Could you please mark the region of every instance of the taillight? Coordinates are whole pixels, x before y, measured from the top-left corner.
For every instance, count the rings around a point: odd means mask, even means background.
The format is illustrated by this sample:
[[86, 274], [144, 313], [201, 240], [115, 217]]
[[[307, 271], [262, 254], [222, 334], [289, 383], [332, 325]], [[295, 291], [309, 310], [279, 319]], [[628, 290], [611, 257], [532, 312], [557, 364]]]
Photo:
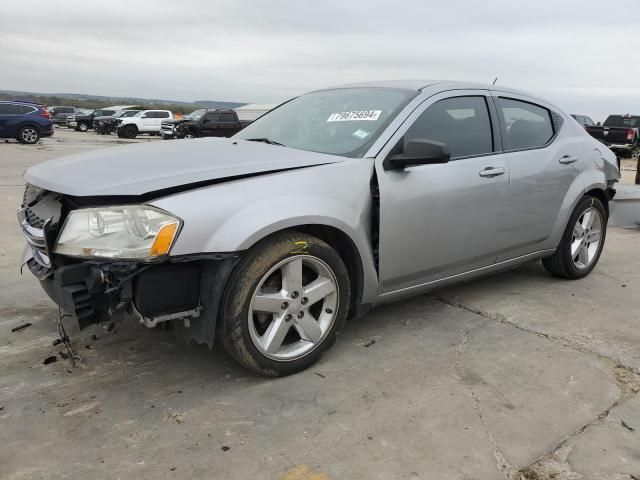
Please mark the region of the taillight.
[[633, 141], [634, 135], [634, 130], [630, 128], [627, 131], [627, 135], [626, 140], [630, 142]]
[[39, 112], [39, 115], [48, 119], [51, 119], [51, 115], [48, 111], [44, 110], [43, 110]]

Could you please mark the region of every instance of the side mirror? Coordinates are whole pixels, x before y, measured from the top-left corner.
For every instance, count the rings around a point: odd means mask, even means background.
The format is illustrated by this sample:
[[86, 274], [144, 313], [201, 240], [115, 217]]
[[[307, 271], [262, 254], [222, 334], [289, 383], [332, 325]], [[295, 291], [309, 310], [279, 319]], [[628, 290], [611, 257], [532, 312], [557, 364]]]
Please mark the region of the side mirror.
[[441, 164], [449, 162], [451, 155], [449, 148], [445, 143], [432, 140], [422, 139], [415, 139], [406, 143], [403, 152], [389, 156], [383, 163], [384, 170], [402, 170], [407, 167], [418, 165], [433, 164]]

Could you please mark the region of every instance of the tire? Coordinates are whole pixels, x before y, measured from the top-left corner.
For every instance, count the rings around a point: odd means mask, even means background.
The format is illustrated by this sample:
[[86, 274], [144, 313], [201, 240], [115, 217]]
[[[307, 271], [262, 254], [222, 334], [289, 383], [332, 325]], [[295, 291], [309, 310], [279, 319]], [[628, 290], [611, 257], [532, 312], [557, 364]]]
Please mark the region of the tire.
[[33, 144], [37, 143], [40, 139], [40, 132], [38, 128], [32, 125], [23, 126], [19, 131], [17, 136], [17, 140], [21, 143], [26, 144]]
[[[350, 283], [346, 268], [339, 254], [325, 242], [310, 235], [290, 231], [276, 234], [260, 242], [248, 250], [231, 275], [222, 300], [217, 335], [225, 350], [242, 366], [258, 374], [271, 377], [286, 376], [308, 368], [335, 342], [336, 335], [344, 323], [350, 302]], [[272, 341], [265, 340], [270, 330]], [[294, 272], [303, 272], [297, 277]]]
[[593, 196], [586, 195], [579, 202], [570, 218], [560, 243], [556, 251], [553, 255], [542, 260], [544, 267], [554, 275], [568, 279], [580, 279], [589, 274], [595, 267], [601, 254], [606, 239], [607, 215], [605, 207], [599, 199]]
[[137, 137], [138, 131], [137, 127], [134, 125], [126, 125], [122, 130], [122, 135], [123, 137], [129, 139], [133, 139]]
[[78, 131], [85, 132], [89, 130], [89, 126], [87, 122], [83, 122], [83, 121], [77, 124], [76, 130]]

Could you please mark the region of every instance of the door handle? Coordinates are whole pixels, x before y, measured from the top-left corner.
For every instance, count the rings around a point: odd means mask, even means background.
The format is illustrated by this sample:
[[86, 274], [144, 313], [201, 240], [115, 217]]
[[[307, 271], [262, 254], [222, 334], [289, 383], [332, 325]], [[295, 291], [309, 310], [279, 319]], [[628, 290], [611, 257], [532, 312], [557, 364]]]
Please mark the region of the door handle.
[[506, 173], [506, 170], [502, 167], [486, 167], [486, 168], [480, 171], [479, 173], [480, 177], [491, 178], [502, 175]]
[[578, 161], [578, 157], [577, 157], [573, 155], [564, 155], [563, 157], [559, 159], [559, 163], [564, 164], [569, 164], [574, 163]]

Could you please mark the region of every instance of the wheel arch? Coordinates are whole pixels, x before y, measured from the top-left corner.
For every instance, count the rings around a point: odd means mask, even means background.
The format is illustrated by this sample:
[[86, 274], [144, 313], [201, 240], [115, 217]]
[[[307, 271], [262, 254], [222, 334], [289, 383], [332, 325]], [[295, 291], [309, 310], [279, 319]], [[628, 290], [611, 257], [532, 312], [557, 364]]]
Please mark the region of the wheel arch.
[[262, 236], [253, 238], [252, 243], [248, 248], [275, 235], [288, 231], [304, 233], [319, 238], [336, 250], [342, 259], [347, 269], [351, 286], [352, 295], [351, 295], [348, 319], [359, 315], [359, 307], [362, 302], [365, 280], [364, 267], [361, 254], [354, 240], [343, 230], [337, 227], [326, 224], [314, 223], [303, 223], [301, 224], [293, 225], [270, 232]]
[[35, 128], [38, 132], [42, 132], [42, 127], [38, 124], [36, 122], [30, 121], [24, 121], [26, 122], [21, 123], [17, 126], [16, 135], [18, 135], [21, 130], [26, 127], [31, 127]]
[[609, 205], [609, 196], [604, 189], [600, 186], [598, 186], [589, 190], [585, 192], [585, 195], [593, 196], [599, 199], [603, 204], [608, 218], [610, 214]]

